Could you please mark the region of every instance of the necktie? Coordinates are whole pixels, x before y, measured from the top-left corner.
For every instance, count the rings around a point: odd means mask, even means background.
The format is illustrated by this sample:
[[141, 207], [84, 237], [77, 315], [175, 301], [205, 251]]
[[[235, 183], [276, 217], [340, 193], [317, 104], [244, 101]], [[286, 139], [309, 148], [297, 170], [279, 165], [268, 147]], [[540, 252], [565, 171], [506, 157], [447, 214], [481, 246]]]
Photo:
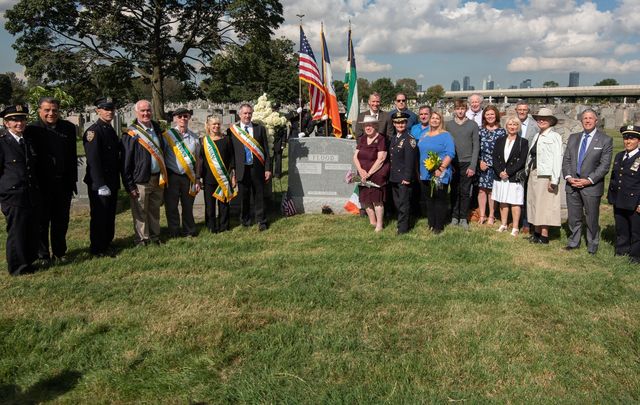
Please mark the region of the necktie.
[[[245, 145], [245, 164], [249, 165], [253, 163], [253, 156], [251, 150], [247, 147]], [[248, 136], [250, 136], [249, 130], [249, 126], [245, 124], [244, 129]]]
[[630, 153], [626, 152], [623, 158], [623, 161], [626, 161], [628, 159], [629, 155], [629, 154]]
[[586, 152], [588, 139], [590, 135], [586, 133], [583, 137], [580, 147], [578, 158], [577, 167], [577, 174], [580, 175], [581, 170], [581, 166], [583, 162]]

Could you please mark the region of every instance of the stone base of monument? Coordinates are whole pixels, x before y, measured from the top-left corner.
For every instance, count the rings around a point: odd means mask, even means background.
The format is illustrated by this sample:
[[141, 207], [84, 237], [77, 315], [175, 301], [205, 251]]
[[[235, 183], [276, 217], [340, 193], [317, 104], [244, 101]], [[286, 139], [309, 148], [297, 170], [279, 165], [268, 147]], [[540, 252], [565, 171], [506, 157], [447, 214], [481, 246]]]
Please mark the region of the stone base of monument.
[[298, 213], [320, 213], [324, 206], [328, 206], [336, 214], [346, 213], [344, 206], [354, 191], [354, 184], [347, 184], [344, 179], [347, 171], [356, 169], [352, 162], [356, 144], [355, 140], [342, 139], [330, 137], [312, 137], [310, 138], [298, 138], [289, 140], [288, 195], [293, 201]]

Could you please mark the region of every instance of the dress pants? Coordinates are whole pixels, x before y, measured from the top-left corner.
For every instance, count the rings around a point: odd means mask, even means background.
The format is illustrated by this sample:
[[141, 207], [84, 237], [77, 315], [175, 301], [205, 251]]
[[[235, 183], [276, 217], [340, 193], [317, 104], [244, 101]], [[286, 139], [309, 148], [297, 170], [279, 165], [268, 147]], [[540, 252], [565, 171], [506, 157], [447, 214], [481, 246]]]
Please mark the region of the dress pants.
[[250, 202], [252, 195], [254, 200], [255, 214], [256, 223], [266, 225], [264, 187], [265, 189], [264, 170], [258, 170], [255, 165], [245, 165], [243, 177], [239, 182], [239, 191], [241, 198], [241, 224], [248, 227], [251, 223]]
[[568, 216], [568, 224], [570, 233], [568, 239], [568, 246], [573, 247], [578, 247], [581, 241], [583, 220], [583, 212], [584, 214], [584, 222], [586, 225], [586, 232], [587, 248], [590, 253], [594, 253], [598, 250], [600, 229], [599, 222], [599, 209], [601, 196], [584, 195], [583, 190], [572, 188], [571, 191], [566, 193]]
[[401, 183], [390, 183], [391, 185], [393, 199], [398, 216], [397, 231], [399, 234], [409, 232], [410, 211], [411, 207], [412, 184], [404, 185]]
[[111, 196], [99, 196], [97, 190], [92, 190], [89, 185], [90, 219], [90, 252], [93, 254], [101, 254], [106, 252], [114, 238], [115, 232], [115, 221], [117, 202], [117, 190], [112, 190]]
[[8, 270], [10, 274], [25, 272], [29, 270], [37, 256], [39, 228], [38, 214], [39, 208], [25, 207], [19, 207], [6, 205], [2, 205], [1, 209], [6, 218], [6, 230], [7, 234], [6, 245], [6, 259], [8, 266]]
[[160, 210], [163, 200], [163, 188], [159, 186], [159, 175], [152, 175], [148, 183], [136, 184], [139, 195], [137, 199], [131, 199], [131, 207], [134, 224], [134, 228], [136, 235], [136, 243], [146, 243], [150, 241], [159, 241], [160, 233]]
[[212, 196], [218, 185], [206, 184], [205, 182], [204, 187], [204, 193], [206, 220], [206, 225], [209, 230], [214, 233], [223, 232], [229, 230], [229, 221], [230, 203], [224, 203], [220, 201]]
[[614, 207], [614, 214], [616, 235], [615, 252], [616, 255], [629, 255], [632, 261], [640, 264], [640, 214], [634, 210], [620, 209]]
[[[451, 184], [451, 189], [450, 196], [452, 209], [452, 213], [451, 217], [454, 219], [468, 219], [469, 210], [471, 199], [473, 183], [473, 177], [467, 177], [466, 172], [470, 165], [470, 162], [454, 162]], [[430, 186], [428, 192], [430, 194]]]
[[[170, 172], [168, 174], [169, 180], [164, 193], [165, 210], [169, 231], [172, 236], [196, 236], [196, 227], [193, 212], [193, 207], [195, 198], [188, 194], [191, 184], [190, 180], [187, 175], [183, 175]], [[179, 202], [181, 206], [181, 217], [178, 207]]]
[[431, 189], [431, 185], [429, 181], [424, 181], [426, 188], [426, 201], [427, 217], [429, 226], [435, 230], [440, 231], [444, 230], [447, 219], [448, 206], [447, 185], [442, 185], [442, 188], [435, 187], [432, 194]]
[[50, 258], [49, 246], [51, 241], [51, 252], [54, 257], [61, 257], [65, 255], [67, 250], [66, 237], [69, 223], [71, 202], [72, 198], [72, 190], [64, 190], [64, 186], [61, 182], [55, 181], [43, 194], [46, 200], [46, 204], [42, 204], [40, 218], [40, 233], [38, 253], [38, 257], [46, 259]]

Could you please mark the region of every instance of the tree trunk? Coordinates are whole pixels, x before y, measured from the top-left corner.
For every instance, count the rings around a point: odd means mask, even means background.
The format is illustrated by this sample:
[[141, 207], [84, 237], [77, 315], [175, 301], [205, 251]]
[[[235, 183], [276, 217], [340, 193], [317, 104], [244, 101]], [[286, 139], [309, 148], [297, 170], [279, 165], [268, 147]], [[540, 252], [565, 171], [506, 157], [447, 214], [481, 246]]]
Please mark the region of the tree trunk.
[[160, 66], [155, 66], [153, 69], [151, 84], [152, 96], [153, 118], [157, 121], [165, 119], [164, 114], [164, 101], [163, 80], [163, 76], [162, 71]]

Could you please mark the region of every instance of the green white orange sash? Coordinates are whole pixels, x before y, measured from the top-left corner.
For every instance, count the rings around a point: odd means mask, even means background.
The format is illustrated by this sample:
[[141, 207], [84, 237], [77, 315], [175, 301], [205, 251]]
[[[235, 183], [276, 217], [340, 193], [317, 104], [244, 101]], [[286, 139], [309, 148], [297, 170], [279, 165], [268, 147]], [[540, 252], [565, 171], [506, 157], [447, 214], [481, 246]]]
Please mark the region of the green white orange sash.
[[191, 182], [189, 192], [190, 196], [195, 196], [197, 193], [196, 186], [196, 178], [195, 173], [196, 163], [195, 159], [184, 142], [182, 137], [175, 128], [171, 128], [162, 134], [165, 139], [170, 145], [180, 165]]
[[259, 143], [252, 137], [251, 137], [249, 133], [242, 129], [240, 125], [236, 124], [232, 126], [231, 125], [230, 129], [233, 134], [244, 146], [248, 148], [259, 161], [264, 165], [265, 163], [265, 154], [263, 149]]
[[156, 159], [160, 167], [161, 173], [160, 171], [159, 186], [164, 187], [168, 180], [167, 172], [162, 151], [159, 145], [157, 145], [152, 136], [148, 133], [140, 125], [134, 124], [129, 127], [128, 134], [132, 137], [138, 136], [138, 143], [144, 148]]
[[231, 183], [231, 178], [224, 164], [218, 148], [214, 141], [210, 137], [205, 136], [203, 145], [206, 158], [212, 174], [218, 182], [218, 186], [212, 195], [215, 198], [222, 202], [230, 202], [237, 194], [237, 190], [234, 190]]

